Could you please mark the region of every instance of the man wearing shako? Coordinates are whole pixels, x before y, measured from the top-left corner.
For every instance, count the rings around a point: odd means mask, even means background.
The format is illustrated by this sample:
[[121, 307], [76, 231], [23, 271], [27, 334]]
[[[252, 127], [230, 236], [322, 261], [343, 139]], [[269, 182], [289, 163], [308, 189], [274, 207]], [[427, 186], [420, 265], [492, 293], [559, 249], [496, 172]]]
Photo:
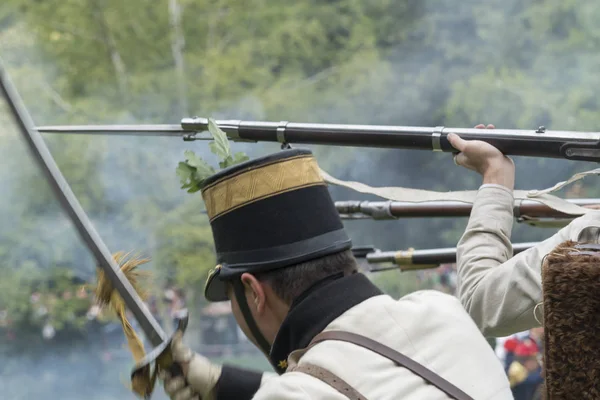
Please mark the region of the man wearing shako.
[[246, 335], [268, 358], [277, 373], [261, 373], [226, 365], [216, 365], [185, 346], [179, 334], [174, 339], [172, 349], [175, 361], [182, 365], [185, 377], [173, 377], [163, 374], [165, 390], [172, 399], [254, 400], [345, 399], [416, 399], [502, 400], [512, 398], [509, 382], [494, 352], [457, 299], [437, 291], [418, 291], [396, 300], [383, 293], [360, 272], [351, 251], [351, 244], [312, 153], [308, 150], [291, 149], [233, 166], [210, 177], [203, 184], [202, 192], [213, 233], [218, 265], [210, 274], [205, 289], [205, 297], [212, 302], [231, 300], [234, 316]]

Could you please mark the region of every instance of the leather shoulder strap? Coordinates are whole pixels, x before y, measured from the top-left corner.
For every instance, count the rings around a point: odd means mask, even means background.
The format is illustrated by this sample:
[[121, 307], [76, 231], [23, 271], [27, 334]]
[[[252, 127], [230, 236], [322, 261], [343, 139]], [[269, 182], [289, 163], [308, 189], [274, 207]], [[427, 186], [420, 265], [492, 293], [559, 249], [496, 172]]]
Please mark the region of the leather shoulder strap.
[[336, 375], [325, 369], [311, 364], [305, 363], [296, 366], [288, 370], [290, 372], [294, 371], [304, 373], [314, 377], [329, 385], [350, 400], [369, 400], [353, 388], [345, 381]]
[[458, 400], [473, 400], [470, 396], [440, 376], [408, 357], [395, 350], [369, 338], [353, 333], [341, 331], [327, 331], [319, 334], [311, 341], [310, 346], [326, 340], [336, 340], [349, 342], [368, 349], [389, 359], [398, 365], [406, 368], [426, 381], [439, 389], [453, 399]]

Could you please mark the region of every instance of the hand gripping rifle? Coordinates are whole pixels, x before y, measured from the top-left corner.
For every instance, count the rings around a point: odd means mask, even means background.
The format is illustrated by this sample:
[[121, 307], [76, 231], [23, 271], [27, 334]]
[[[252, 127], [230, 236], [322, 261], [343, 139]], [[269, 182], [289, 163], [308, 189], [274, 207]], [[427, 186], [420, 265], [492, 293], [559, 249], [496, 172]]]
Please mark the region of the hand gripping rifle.
[[[150, 370], [153, 364], [158, 368], [167, 369], [174, 375], [182, 375], [181, 367], [173, 362], [170, 352], [170, 344], [173, 337], [168, 337], [145, 305], [132, 285], [115, 261], [108, 249], [97, 232], [62, 174], [40, 134], [33, 128], [34, 124], [0, 59], [0, 89], [6, 100], [9, 109], [29, 149], [41, 168], [54, 194], [71, 220], [81, 238], [95, 258], [99, 267], [104, 271], [104, 275], [111, 283], [135, 318], [148, 339], [155, 348], [136, 364], [132, 372], [132, 380], [135, 392], [146, 398], [150, 397], [154, 384], [154, 379], [150, 377]], [[183, 311], [178, 320], [178, 331], [185, 331], [188, 319], [187, 311]]]
[[[455, 133], [465, 140], [481, 140], [493, 145], [506, 155], [565, 159], [596, 162], [600, 161], [600, 132], [550, 131], [542, 126], [534, 130], [493, 129], [495, 130], [436, 127], [425, 127], [299, 123], [289, 122], [266, 122], [231, 120], [217, 120], [217, 124], [227, 135], [230, 140], [245, 142], [279, 142], [284, 146], [290, 144], [306, 144], [426, 150], [442, 152], [456, 152], [447, 139], [448, 133]], [[204, 140], [212, 140], [211, 135], [200, 135], [208, 130], [208, 118], [183, 118], [180, 125], [129, 125], [45, 126], [36, 128], [38, 132], [51, 133], [94, 134], [182, 137], [185, 141]]]
[[[443, 248], [419, 250], [414, 249], [390, 251], [382, 251], [372, 246], [358, 246], [352, 248], [353, 256], [360, 262], [366, 262], [366, 264], [379, 264], [392, 263], [392, 266], [372, 268], [373, 267], [366, 267], [367, 272], [377, 272], [400, 269], [402, 272], [412, 270], [433, 269], [438, 267], [442, 264], [449, 264], [456, 263], [457, 248]], [[537, 242], [528, 242], [526, 243], [517, 243], [512, 245], [514, 255], [522, 252], [538, 244]]]

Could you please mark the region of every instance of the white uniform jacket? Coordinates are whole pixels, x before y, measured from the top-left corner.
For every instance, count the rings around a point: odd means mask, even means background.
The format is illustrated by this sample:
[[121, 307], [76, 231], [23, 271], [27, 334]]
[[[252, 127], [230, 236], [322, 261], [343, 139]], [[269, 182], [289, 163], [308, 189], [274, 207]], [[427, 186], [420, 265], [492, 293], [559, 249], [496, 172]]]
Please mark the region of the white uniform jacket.
[[[457, 298], [435, 291], [418, 291], [397, 300], [367, 287], [368, 295], [361, 297], [360, 293], [365, 286], [372, 285], [364, 275], [357, 274], [339, 280], [317, 290], [292, 308], [277, 337], [271, 353], [271, 361], [275, 364], [291, 351], [304, 348], [317, 332], [332, 330], [339, 330], [363, 335], [399, 351], [441, 376], [476, 400], [504, 400], [513, 398], [503, 367], [492, 349]], [[385, 357], [354, 344], [340, 341], [324, 341], [310, 348], [299, 360], [298, 365], [308, 363], [328, 370], [342, 379], [369, 400], [424, 400], [449, 399], [445, 394], [405, 368], [397, 366]], [[327, 384], [307, 374], [293, 371], [281, 375], [264, 374], [258, 390], [251, 398], [255, 400], [343, 400], [347, 398]], [[343, 308], [338, 304], [343, 299], [350, 304], [357, 303], [336, 315]], [[229, 383], [241, 376], [228, 370]], [[229, 398], [221, 394], [217, 400]], [[226, 386], [226, 382], [220, 382], [220, 386]]]
[[511, 232], [514, 219], [513, 209], [514, 203], [512, 191], [502, 186], [487, 184], [479, 189], [466, 230], [458, 245], [457, 257], [458, 291], [460, 300], [477, 325], [486, 336], [505, 336], [541, 325], [542, 317], [542, 302], [541, 269], [543, 258], [559, 244], [567, 240], [591, 242], [598, 242], [600, 227], [600, 211], [593, 211], [574, 220], [555, 234], [534, 247], [512, 257]]

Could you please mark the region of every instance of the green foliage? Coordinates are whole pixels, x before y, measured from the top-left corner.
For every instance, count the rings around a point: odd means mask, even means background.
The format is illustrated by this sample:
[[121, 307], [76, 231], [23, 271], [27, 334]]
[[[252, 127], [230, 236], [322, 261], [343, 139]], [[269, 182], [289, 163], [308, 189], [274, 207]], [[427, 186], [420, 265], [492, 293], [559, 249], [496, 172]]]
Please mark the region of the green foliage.
[[[193, 151], [187, 150], [184, 153], [187, 161], [179, 163], [176, 172], [180, 179], [182, 185], [181, 189], [188, 189], [187, 193], [195, 193], [201, 189], [205, 179], [216, 173], [215, 169], [193, 152]], [[245, 161], [250, 158], [242, 152], [231, 154], [229, 141], [225, 132], [223, 132], [212, 118], [208, 118], [208, 129], [214, 140], [209, 143], [210, 151], [220, 158], [219, 165], [220, 168], [226, 168]]]
[[207, 162], [200, 158], [192, 151], [185, 150], [186, 161], [179, 163], [176, 171], [182, 184], [182, 189], [188, 189], [188, 193], [193, 193], [199, 191], [204, 180], [214, 174], [215, 172], [214, 168], [207, 164]]
[[[223, 132], [212, 118], [208, 118], [208, 128], [214, 139], [215, 140], [208, 144], [210, 148], [213, 153], [221, 158], [225, 163], [227, 159], [231, 159], [229, 144], [228, 138], [224, 132]], [[225, 168], [227, 166], [220, 164], [221, 168]]]
[[212, 235], [206, 214], [199, 210], [197, 198], [189, 198], [181, 206], [166, 214], [159, 220], [156, 230], [156, 237], [157, 247], [154, 262], [160, 277], [173, 282], [184, 289], [195, 302], [203, 300], [203, 287], [209, 271], [216, 265], [216, 260], [213, 247]]
[[3, 313], [0, 323], [0, 327], [18, 334], [17, 342], [21, 344], [26, 343], [34, 345], [43, 341], [42, 329], [46, 326], [50, 326], [55, 330], [57, 337], [63, 338], [63, 332], [82, 331], [88, 322], [86, 314], [93, 301], [91, 293], [76, 280], [72, 270], [64, 268], [54, 268], [44, 273], [32, 268], [27, 268], [19, 271], [12, 270], [6, 271], [0, 281], [0, 309]]

